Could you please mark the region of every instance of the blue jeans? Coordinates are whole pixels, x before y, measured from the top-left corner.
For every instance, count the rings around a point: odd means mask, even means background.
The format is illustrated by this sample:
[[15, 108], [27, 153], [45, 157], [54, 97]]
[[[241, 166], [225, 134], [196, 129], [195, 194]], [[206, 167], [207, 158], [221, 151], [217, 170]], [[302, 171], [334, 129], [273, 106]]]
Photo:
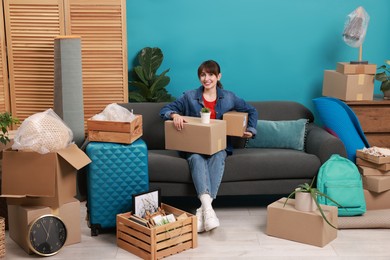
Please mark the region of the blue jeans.
[[196, 154], [191, 154], [187, 156], [187, 160], [189, 164], [190, 169], [194, 185], [197, 192], [198, 197], [204, 194], [208, 194], [214, 199], [216, 198], [223, 174], [224, 173], [225, 161], [227, 154], [225, 149], [210, 156], [206, 155]]

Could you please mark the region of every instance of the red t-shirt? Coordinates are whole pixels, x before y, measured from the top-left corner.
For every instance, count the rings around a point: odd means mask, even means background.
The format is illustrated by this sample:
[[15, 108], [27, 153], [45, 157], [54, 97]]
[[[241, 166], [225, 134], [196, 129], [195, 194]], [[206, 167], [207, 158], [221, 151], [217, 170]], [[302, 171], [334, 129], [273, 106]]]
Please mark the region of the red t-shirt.
[[210, 118], [212, 119], [216, 119], [216, 115], [215, 110], [216, 100], [210, 102], [208, 101], [203, 97], [203, 100], [205, 107], [209, 108], [211, 112]]

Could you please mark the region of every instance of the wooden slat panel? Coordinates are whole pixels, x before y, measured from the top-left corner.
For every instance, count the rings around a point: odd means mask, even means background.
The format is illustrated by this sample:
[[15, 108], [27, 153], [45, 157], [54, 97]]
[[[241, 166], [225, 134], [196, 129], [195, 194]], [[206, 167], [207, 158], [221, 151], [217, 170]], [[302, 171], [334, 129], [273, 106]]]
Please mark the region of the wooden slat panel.
[[[4, 20], [2, 15], [1, 14], [0, 24], [0, 112], [10, 111], [10, 100], [9, 93], [8, 76], [7, 61], [6, 52], [5, 39]], [[1, 1], [0, 4], [0, 12], [3, 14], [3, 3]]]
[[11, 109], [12, 114], [21, 120], [35, 113], [40, 112], [53, 107], [54, 91], [54, 37], [65, 34], [65, 28], [63, 0], [4, 0], [5, 17], [8, 52], [9, 76], [10, 83]]
[[66, 35], [76, 35], [81, 36], [82, 43], [83, 92], [85, 121], [92, 116], [102, 111], [108, 104], [113, 103], [128, 102], [128, 83], [127, 48], [125, 0], [96, 0], [92, 1], [84, 0], [65, 0], [66, 30]]

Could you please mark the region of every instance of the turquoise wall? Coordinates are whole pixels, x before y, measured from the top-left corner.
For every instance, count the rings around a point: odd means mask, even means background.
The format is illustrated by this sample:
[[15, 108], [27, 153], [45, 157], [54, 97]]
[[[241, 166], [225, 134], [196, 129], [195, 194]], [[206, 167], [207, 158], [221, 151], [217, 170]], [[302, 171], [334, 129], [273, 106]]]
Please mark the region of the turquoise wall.
[[[358, 59], [358, 49], [350, 47], [344, 43], [341, 36], [347, 15], [359, 6], [363, 6], [371, 17], [363, 49], [363, 59], [379, 65], [383, 64], [385, 59], [390, 59], [390, 0], [350, 0], [346, 1], [334, 0], [198, 0], [194, 1], [184, 0], [127, 0], [127, 22], [129, 69], [133, 67], [136, 56], [141, 49], [147, 46], [161, 48], [165, 57], [160, 71], [170, 68], [171, 82], [167, 88], [170, 93], [177, 97], [185, 90], [198, 87], [197, 68], [202, 61], [213, 58], [220, 63], [222, 71], [222, 82], [225, 88], [233, 91], [246, 100], [292, 100], [300, 102], [312, 109], [312, 99], [321, 95], [324, 69], [335, 69], [337, 62], [354, 60]], [[380, 94], [378, 82], [375, 86], [375, 92]]]

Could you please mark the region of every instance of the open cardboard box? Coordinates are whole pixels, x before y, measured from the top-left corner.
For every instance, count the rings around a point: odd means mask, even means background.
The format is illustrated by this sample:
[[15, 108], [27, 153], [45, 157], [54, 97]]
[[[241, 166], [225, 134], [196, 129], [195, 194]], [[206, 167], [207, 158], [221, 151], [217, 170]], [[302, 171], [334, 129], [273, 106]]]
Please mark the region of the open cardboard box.
[[201, 119], [196, 117], [191, 117], [185, 116], [184, 118], [186, 122], [183, 129], [179, 131], [176, 129], [171, 120], [165, 121], [165, 149], [211, 155], [226, 148], [226, 121], [211, 119], [209, 124], [201, 123]]
[[7, 197], [10, 204], [37, 205], [42, 205], [54, 207], [58, 207], [68, 202], [76, 195], [76, 177], [77, 171], [91, 162], [88, 156], [73, 143], [66, 148], [59, 151], [45, 154], [29, 151], [18, 151], [10, 149], [4, 150], [3, 154], [2, 177], [2, 197]]
[[32, 206], [10, 205], [8, 206], [9, 222], [9, 237], [13, 240], [30, 255], [34, 252], [28, 247], [27, 237], [30, 223], [39, 217], [48, 214], [53, 214], [60, 217], [67, 227], [67, 239], [65, 243], [65, 246], [82, 242], [81, 241], [81, 226], [80, 203], [77, 199], [73, 199], [72, 201], [65, 204], [56, 209], [53, 209], [49, 207], [41, 206]]

